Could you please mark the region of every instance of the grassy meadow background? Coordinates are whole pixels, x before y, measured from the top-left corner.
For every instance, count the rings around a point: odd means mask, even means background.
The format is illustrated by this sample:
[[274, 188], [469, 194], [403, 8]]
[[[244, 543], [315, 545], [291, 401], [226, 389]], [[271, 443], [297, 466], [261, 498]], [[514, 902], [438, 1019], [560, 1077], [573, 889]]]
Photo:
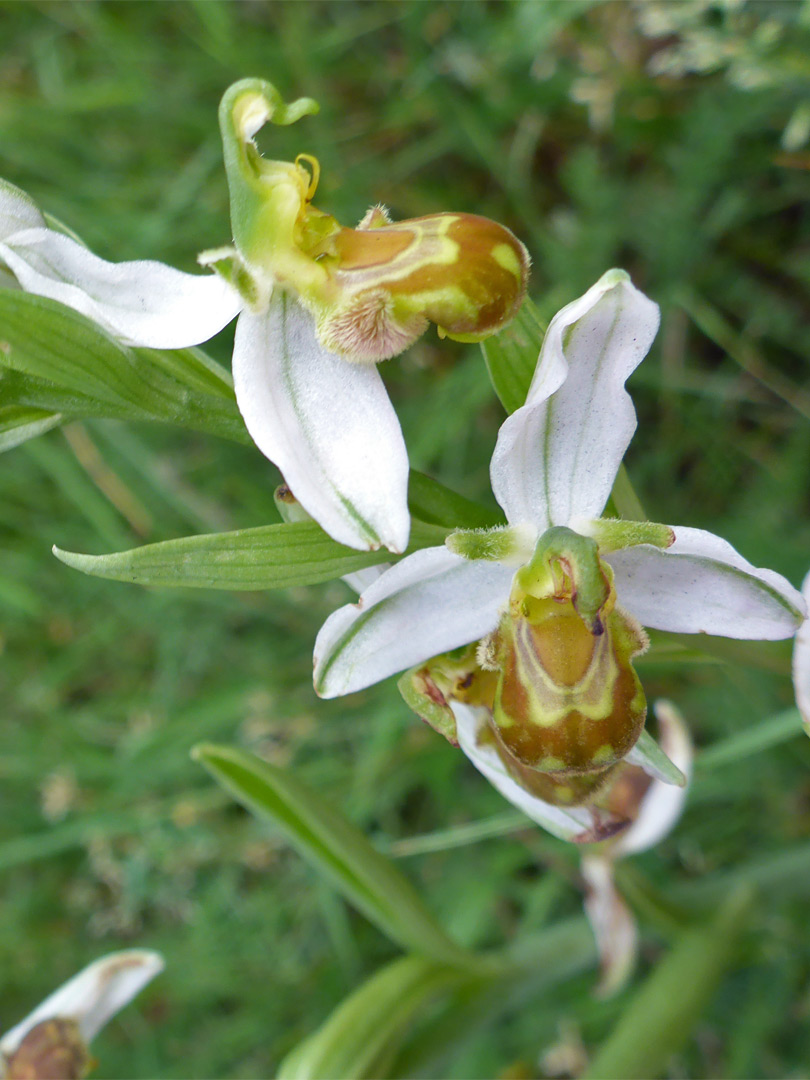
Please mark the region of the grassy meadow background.
[[[649, 358], [630, 382], [640, 421], [626, 464], [650, 518], [711, 528], [755, 563], [776, 568], [798, 585], [810, 565], [810, 212], [810, 6], [795, 2], [465, 2], [97, 3], [0, 3], [0, 170], [108, 259], [159, 258], [191, 271], [197, 252], [230, 239], [216, 110], [223, 89], [243, 75], [267, 77], [287, 95], [319, 99], [321, 114], [260, 136], [268, 156], [317, 155], [323, 169], [317, 204], [349, 224], [380, 201], [399, 219], [451, 208], [502, 220], [526, 242], [535, 260], [529, 291], [548, 316], [617, 264], [663, 307], [662, 328]], [[311, 688], [311, 646], [322, 619], [349, 596], [341, 583], [265, 594], [148, 590], [84, 577], [53, 560], [50, 545], [95, 554], [177, 536], [273, 523], [277, 471], [255, 450], [168, 428], [97, 421], [71, 425], [8, 452], [0, 463], [0, 1031], [11, 1025], [58, 983], [101, 953], [137, 944], [162, 950], [168, 969], [95, 1043], [103, 1077], [260, 1077], [396, 950], [272, 833], [232, 803], [188, 756], [201, 739], [237, 744], [299, 772], [400, 862], [453, 935], [467, 944], [499, 945], [580, 910], [576, 852], [525, 823], [454, 750], [407, 711], [392, 681], [341, 701], [319, 702]], [[758, 883], [757, 907], [743, 951], [668, 1074], [673, 1077], [805, 1077], [810, 1056], [810, 742], [765, 722], [792, 704], [785, 644], [750, 652], [765, 664], [640, 662], [649, 699], [666, 695], [681, 707], [701, 748], [749, 729], [770, 744], [753, 753], [733, 740], [698, 767], [686, 814], [670, 839], [626, 868], [644, 933], [642, 973], [667, 944], [667, 913], [687, 882], [706, 882], [709, 898], [742, 877]], [[412, 463], [471, 497], [488, 500], [488, 463], [502, 415], [477, 347], [438, 341], [433, 333], [383, 371], [404, 427]], [[467, 1031], [441, 1068], [451, 1077], [549, 1076], [554, 1044], [599, 1046], [633, 993], [599, 1002], [592, 969], [526, 999], [523, 1008]], [[232, 327], [210, 349], [227, 363]]]

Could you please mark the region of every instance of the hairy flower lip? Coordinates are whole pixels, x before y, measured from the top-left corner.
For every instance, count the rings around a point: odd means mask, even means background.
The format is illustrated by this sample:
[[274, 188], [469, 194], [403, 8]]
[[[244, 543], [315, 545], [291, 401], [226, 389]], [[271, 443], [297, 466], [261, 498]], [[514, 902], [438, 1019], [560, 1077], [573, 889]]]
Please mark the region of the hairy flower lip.
[[[593, 635], [568, 601], [568, 612], [558, 611], [554, 599], [538, 604], [539, 616], [503, 616], [496, 637], [495, 649], [499, 674], [493, 705], [494, 733], [519, 766], [559, 780], [603, 776], [629, 753], [643, 730], [647, 709], [644, 693], [633, 666], [633, 659], [647, 648], [646, 636], [634, 620], [615, 608], [607, 615], [603, 634]], [[585, 798], [589, 785], [579, 782], [575, 785]], [[564, 795], [569, 803], [574, 795]]]
[[498, 331], [515, 316], [525, 296], [530, 260], [524, 245], [504, 226], [478, 215], [446, 212], [395, 222], [375, 222], [373, 207], [370, 225], [363, 222], [355, 229], [342, 228], [327, 238], [317, 256], [326, 270], [329, 283], [303, 297], [317, 316], [320, 340], [330, 349], [370, 362], [390, 359], [412, 344], [433, 321], [442, 335], [475, 342]]

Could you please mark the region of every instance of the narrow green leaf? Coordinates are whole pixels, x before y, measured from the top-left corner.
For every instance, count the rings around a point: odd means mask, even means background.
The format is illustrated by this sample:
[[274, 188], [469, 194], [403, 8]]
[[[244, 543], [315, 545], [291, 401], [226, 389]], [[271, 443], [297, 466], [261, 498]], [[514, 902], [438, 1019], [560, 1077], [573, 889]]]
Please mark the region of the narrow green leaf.
[[436, 480], [411, 468], [409, 476], [408, 497], [410, 512], [421, 521], [451, 528], [484, 528], [502, 524], [505, 519], [499, 510], [491, 510], [458, 494]]
[[321, 1080], [325, 1077], [338, 1077], [342, 1080], [362, 1080], [387, 1074], [387, 1066], [417, 1014], [448, 989], [472, 980], [457, 970], [417, 956], [408, 956], [394, 961], [377, 972], [343, 1002], [320, 1028], [295, 1048], [282, 1062], [277, 1073], [277, 1080]]
[[59, 413], [17, 404], [5, 404], [0, 407], [0, 452], [6, 451], [59, 425], [63, 420], [63, 416]]
[[597, 1053], [582, 1080], [641, 1080], [661, 1075], [669, 1059], [688, 1039], [695, 1026], [701, 1019], [718, 984], [733, 961], [736, 943], [749, 918], [753, 903], [753, 891], [745, 888], [729, 897], [714, 920], [706, 926], [686, 931], [638, 990], [605, 1043]]
[[382, 849], [393, 858], [403, 858], [431, 853], [448, 851], [460, 847], [477, 844], [483, 840], [495, 837], [501, 837], [515, 832], [532, 830], [536, 827], [520, 811], [507, 811], [487, 818], [476, 820], [427, 833], [413, 835], [391, 842]]
[[[314, 521], [264, 526], [230, 532], [198, 535], [157, 543], [106, 555], [97, 556], [68, 552], [55, 547], [53, 554], [68, 566], [94, 576], [148, 586], [209, 588], [235, 590], [259, 590], [321, 583], [390, 560], [392, 555], [386, 550], [361, 552], [333, 541]], [[419, 522], [413, 522], [408, 552], [443, 543], [448, 530]]]
[[752, 887], [777, 904], [794, 897], [805, 901], [810, 900], [810, 843], [806, 841], [779, 850], [760, 853], [730, 869], [726, 869], [688, 881], [669, 882], [666, 897], [676, 904], [683, 904], [693, 909], [712, 910], [740, 886]]
[[34, 381], [16, 385], [27, 394], [9, 399], [6, 395], [15, 391], [14, 380], [3, 380], [3, 401], [52, 409], [54, 387], [73, 398], [73, 408], [58, 408], [75, 416], [105, 416], [113, 418], [168, 422], [250, 444], [250, 440], [238, 411], [228, 374], [198, 349], [168, 351], [124, 347], [88, 318], [57, 302], [18, 290], [0, 290], [0, 367]]
[[506, 328], [482, 342], [481, 347], [493, 387], [507, 412], [511, 413], [524, 404], [535, 369], [546, 328], [535, 304], [527, 297], [516, 317]]
[[336, 809], [292, 774], [239, 749], [200, 744], [192, 754], [234, 798], [259, 817], [269, 819], [281, 829], [300, 854], [318, 869], [356, 907], [392, 940], [408, 950], [471, 971], [475, 965], [475, 958], [450, 940], [424, 904], [417, 892], [397, 867], [372, 847], [363, 834]]
[[717, 308], [707, 299], [688, 287], [681, 286], [677, 289], [673, 298], [683, 309], [701, 331], [721, 349], [744, 371], [804, 417], [810, 420], [810, 396], [798, 385], [783, 375], [772, 365], [767, 362], [758, 348], [752, 335], [738, 332]]

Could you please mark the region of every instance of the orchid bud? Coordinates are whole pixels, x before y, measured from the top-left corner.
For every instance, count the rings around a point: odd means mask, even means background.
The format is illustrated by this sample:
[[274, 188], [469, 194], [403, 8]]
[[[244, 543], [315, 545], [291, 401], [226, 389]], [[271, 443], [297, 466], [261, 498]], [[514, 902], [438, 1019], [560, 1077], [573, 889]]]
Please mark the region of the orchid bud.
[[541, 537], [532, 560], [515, 575], [509, 606], [494, 636], [492, 647], [499, 674], [493, 709], [493, 731], [511, 761], [510, 768], [523, 785], [548, 802], [572, 805], [591, 798], [616, 766], [634, 746], [645, 724], [646, 704], [643, 690], [631, 662], [648, 644], [642, 629], [629, 615], [616, 609], [611, 567], [600, 560], [596, 542], [564, 528], [554, 528]]
[[235, 247], [203, 253], [199, 262], [212, 267], [240, 292], [246, 304], [257, 311], [267, 304], [273, 287], [289, 289], [314, 316], [320, 343], [328, 350], [359, 362], [377, 362], [394, 356], [414, 342], [433, 321], [441, 335], [464, 341], [479, 341], [500, 329], [516, 315], [525, 294], [530, 259], [525, 248], [507, 228], [480, 216], [460, 213], [444, 213], [393, 223], [381, 207], [372, 208], [356, 229], [344, 228], [331, 216], [312, 205], [321, 172], [316, 158], [301, 153], [293, 163], [263, 159], [253, 137], [266, 122], [287, 125], [319, 108], [307, 97], [286, 105], [275, 87], [260, 79], [245, 79], [231, 86], [222, 99], [220, 114]]

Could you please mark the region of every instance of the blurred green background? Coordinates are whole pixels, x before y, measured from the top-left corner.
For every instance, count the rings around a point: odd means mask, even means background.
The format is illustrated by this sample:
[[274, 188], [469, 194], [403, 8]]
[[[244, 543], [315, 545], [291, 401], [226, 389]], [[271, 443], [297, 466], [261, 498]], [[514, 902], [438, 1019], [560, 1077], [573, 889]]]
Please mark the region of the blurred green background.
[[[269, 155], [316, 154], [323, 169], [318, 204], [348, 224], [380, 201], [399, 219], [452, 208], [500, 219], [526, 242], [535, 260], [530, 290], [546, 316], [583, 291], [609, 266], [622, 265], [664, 311], [654, 351], [630, 383], [641, 421], [626, 464], [652, 519], [712, 528], [755, 563], [776, 568], [798, 584], [810, 565], [810, 335], [806, 321], [810, 264], [810, 5], [796, 2], [414, 2], [0, 3], [0, 171], [109, 259], [158, 258], [192, 270], [197, 252], [230, 239], [215, 108], [228, 83], [251, 74], [321, 101], [320, 115], [260, 136]], [[456, 751], [408, 713], [393, 682], [338, 702], [318, 702], [310, 686], [312, 641], [323, 618], [349, 595], [341, 584], [263, 594], [149, 591], [83, 577], [52, 560], [50, 545], [97, 553], [170, 537], [274, 522], [275, 470], [257, 451], [166, 428], [87, 421], [10, 451], [0, 467], [0, 695], [0, 1031], [91, 958], [134, 943], [163, 950], [168, 970], [96, 1043], [102, 1076], [261, 1077], [394, 949], [269, 831], [232, 804], [187, 756], [198, 740], [230, 741], [296, 770], [402, 862], [448, 929], [477, 946], [510, 941], [580, 908], [575, 851], [526, 826]], [[810, 747], [800, 735], [762, 752], [698, 771], [685, 818], [672, 838], [634, 864], [664, 900], [682, 883], [729, 869], [762, 876], [775, 852], [797, 860], [791, 884], [762, 898], [746, 954], [669, 1070], [671, 1077], [803, 1076], [810, 1056], [810, 942], [805, 911], [810, 882]], [[412, 463], [472, 497], [488, 499], [487, 464], [502, 417], [478, 350], [429, 336], [383, 370], [404, 427]], [[550, 1076], [549, 1048], [561, 1042], [595, 1047], [617, 1021], [627, 997], [595, 1001], [591, 972], [470, 1033], [446, 1066], [446, 1076]], [[703, 747], [789, 707], [788, 647], [766, 650], [770, 669], [718, 663], [687, 668], [652, 660], [639, 666], [649, 695], [677, 701]], [[646, 961], [659, 956], [663, 930], [642, 913]], [[470, 844], [463, 827], [478, 821], [497, 836]], [[228, 330], [210, 351], [227, 362]]]

